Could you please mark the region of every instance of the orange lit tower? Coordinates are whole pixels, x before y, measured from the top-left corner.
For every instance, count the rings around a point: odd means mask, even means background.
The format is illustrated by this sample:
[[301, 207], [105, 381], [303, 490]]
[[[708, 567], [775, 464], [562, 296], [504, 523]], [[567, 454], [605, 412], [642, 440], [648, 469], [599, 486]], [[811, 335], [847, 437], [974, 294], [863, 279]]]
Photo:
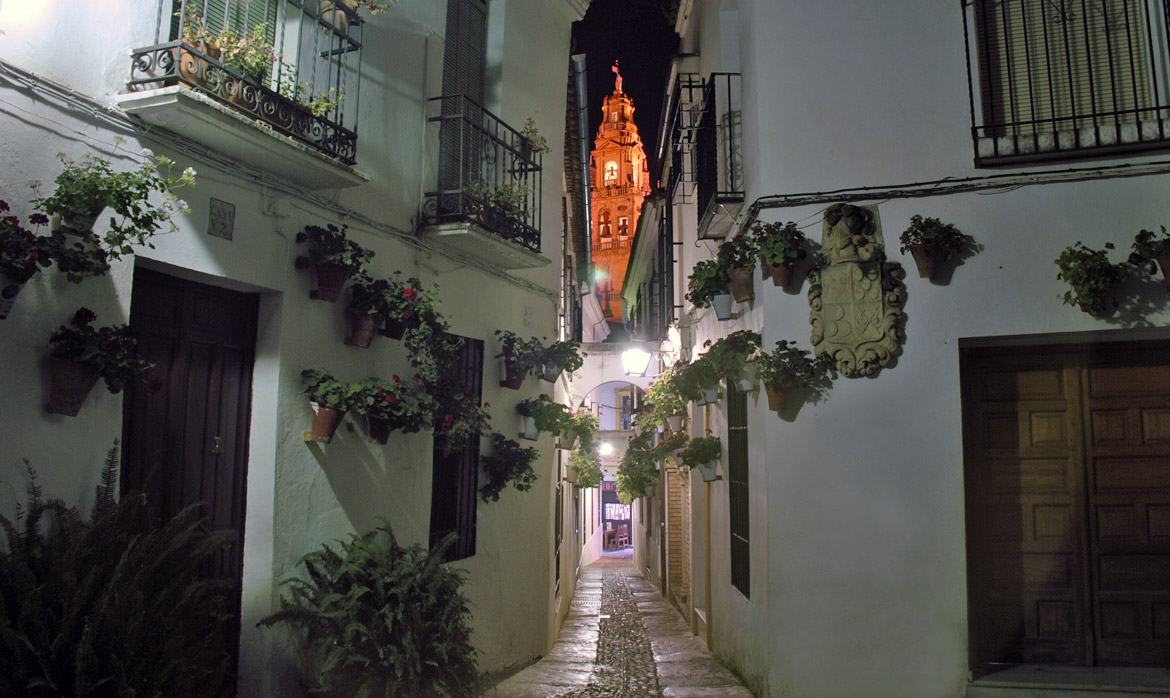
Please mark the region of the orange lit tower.
[[591, 174], [592, 252], [602, 309], [607, 319], [621, 321], [621, 288], [631, 252], [631, 246], [644, 198], [650, 193], [649, 177], [644, 148], [633, 118], [634, 107], [631, 98], [622, 91], [622, 79], [616, 62], [612, 69], [616, 74], [615, 91], [604, 99], [604, 120], [599, 129], [591, 155]]

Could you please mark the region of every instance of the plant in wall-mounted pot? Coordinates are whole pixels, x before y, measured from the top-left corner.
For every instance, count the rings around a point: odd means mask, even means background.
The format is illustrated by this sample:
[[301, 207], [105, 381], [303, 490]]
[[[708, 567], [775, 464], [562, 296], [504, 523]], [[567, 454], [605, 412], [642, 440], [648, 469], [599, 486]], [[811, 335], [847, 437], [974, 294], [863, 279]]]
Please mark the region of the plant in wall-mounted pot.
[[541, 339], [534, 337], [523, 339], [510, 330], [496, 330], [495, 335], [500, 338], [501, 352], [495, 357], [503, 360], [504, 366], [504, 376], [500, 381], [500, 386], [518, 390], [526, 376], [533, 370], [543, 365], [545, 361], [546, 351]]
[[616, 488], [619, 500], [625, 504], [629, 504], [636, 499], [644, 496], [647, 490], [657, 484], [659, 477], [651, 443], [653, 435], [647, 431], [630, 438], [628, 445], [620, 460], [616, 480]]
[[492, 445], [492, 453], [481, 458], [481, 466], [488, 480], [479, 490], [482, 501], [498, 501], [500, 494], [509, 483], [518, 491], [528, 491], [538, 476], [532, 467], [540, 453], [534, 448], [522, 446], [498, 433], [493, 433], [491, 437]]
[[593, 439], [600, 426], [599, 419], [590, 409], [583, 407], [570, 413], [569, 418], [561, 432], [561, 447], [569, 449], [573, 448], [575, 444], [579, 442], [581, 448], [591, 449], [593, 445]]
[[699, 262], [693, 267], [688, 282], [688, 290], [684, 297], [697, 308], [714, 307], [719, 320], [727, 320], [731, 318], [731, 295], [727, 289], [729, 281], [728, 270], [719, 258]]
[[963, 233], [951, 223], [944, 224], [939, 219], [914, 215], [908, 228], [899, 235], [900, 251], [904, 254], [908, 249], [914, 258], [920, 277], [930, 279], [934, 278], [940, 264], [973, 251], [975, 246], [974, 238]]
[[717, 479], [716, 470], [718, 462], [722, 452], [721, 440], [716, 436], [705, 436], [691, 439], [683, 450], [677, 454], [678, 460], [693, 469], [699, 469], [705, 482], [710, 482]]
[[545, 349], [543, 360], [540, 369], [540, 376], [544, 381], [555, 382], [563, 371], [573, 372], [580, 369], [584, 362], [584, 355], [579, 351], [580, 343], [573, 341], [557, 341]]
[[373, 377], [359, 383], [349, 402], [352, 411], [366, 418], [368, 436], [373, 443], [385, 445], [391, 432], [398, 431], [405, 433], [417, 432], [431, 424], [435, 406], [434, 398], [419, 389], [418, 380], [402, 381], [396, 374], [389, 380]]
[[1129, 256], [1129, 263], [1137, 267], [1142, 271], [1152, 276], [1160, 265], [1163, 276], [1163, 281], [1166, 288], [1170, 290], [1170, 237], [1165, 226], [1161, 226], [1161, 236], [1157, 236], [1154, 232], [1143, 229], [1135, 237], [1132, 247], [1133, 252]]
[[[0, 319], [6, 318], [16, 298], [23, 286], [40, 268], [52, 264], [50, 238], [39, 236], [25, 228], [17, 216], [8, 214], [10, 207], [6, 201], [0, 200]], [[48, 223], [48, 218], [42, 213], [34, 213], [28, 216], [30, 224], [39, 226]]]
[[532, 160], [536, 154], [550, 153], [550, 149], [545, 138], [540, 133], [533, 118], [528, 116], [523, 127], [519, 133], [520, 137], [520, 148], [522, 156], [527, 160]]
[[95, 328], [91, 324], [96, 318], [96, 313], [84, 307], [76, 311], [67, 325], [62, 325], [50, 337], [49, 369], [50, 373], [50, 397], [45, 409], [51, 413], [76, 416], [97, 379], [103, 378], [110, 393], [116, 394], [132, 383], [144, 381], [149, 392], [158, 392], [163, 387], [162, 380], [153, 374], [146, 376], [154, 364], [138, 357], [136, 340], [127, 324]]
[[685, 419], [686, 409], [686, 401], [679, 393], [674, 384], [674, 378], [672, 369], [666, 369], [660, 375], [650, 386], [645, 395], [645, 402], [650, 411], [640, 419], [639, 423], [644, 426], [649, 426], [659, 424], [668, 424], [673, 432], [679, 432], [682, 428]]
[[538, 433], [559, 434], [569, 426], [571, 419], [571, 415], [567, 406], [553, 400], [546, 394], [541, 393], [538, 397], [526, 399], [519, 402], [516, 407], [517, 412], [524, 418], [526, 423], [531, 419], [531, 431], [526, 427], [524, 437], [530, 440], [535, 440]]
[[709, 349], [702, 355], [711, 362], [719, 378], [726, 380], [728, 384], [737, 383], [743, 392], [753, 391], [756, 374], [756, 365], [755, 358], [761, 348], [762, 338], [759, 332], [740, 330], [714, 341], [708, 340], [703, 344]]
[[345, 414], [350, 408], [352, 400], [359, 389], [359, 385], [355, 383], [347, 383], [336, 380], [331, 374], [321, 370], [305, 369], [301, 374], [306, 396], [309, 400], [313, 414], [312, 431], [306, 434], [305, 441], [329, 443]]
[[727, 269], [728, 284], [727, 288], [736, 302], [747, 302], [754, 299], [754, 285], [752, 274], [757, 256], [757, 252], [751, 238], [745, 234], [732, 240], [723, 243], [719, 246], [718, 255], [722, 265]]
[[1055, 261], [1059, 269], [1057, 279], [1066, 282], [1071, 288], [1062, 295], [1063, 303], [1075, 306], [1086, 313], [1097, 314], [1105, 312], [1109, 295], [1113, 288], [1127, 276], [1127, 264], [1116, 264], [1109, 261], [1106, 250], [1114, 249], [1113, 243], [1107, 242], [1104, 250], [1097, 250], [1087, 247], [1078, 241], [1073, 245], [1064, 249]]
[[589, 488], [598, 487], [603, 479], [603, 472], [600, 457], [590, 449], [577, 449], [571, 452], [568, 463], [567, 479], [582, 488]]
[[312, 267], [316, 270], [317, 290], [310, 292], [310, 297], [336, 303], [350, 277], [363, 271], [366, 265], [374, 256], [373, 252], [348, 239], [345, 226], [339, 228], [331, 223], [325, 227], [310, 225], [296, 235], [295, 242], [307, 244], [307, 254], [296, 257], [295, 267], [302, 270]]
[[807, 258], [806, 237], [792, 221], [784, 224], [758, 221], [752, 225], [751, 231], [761, 262], [771, 273], [774, 286], [785, 287], [790, 282], [793, 266], [799, 261]]
[[783, 411], [786, 394], [795, 389], [805, 389], [809, 393], [808, 397], [814, 400], [822, 399], [831, 385], [831, 379], [837, 376], [831, 365], [831, 359], [826, 355], [815, 357], [807, 350], [799, 348], [794, 341], [786, 341], [780, 340], [773, 351], [761, 351], [758, 360], [760, 377], [765, 386], [770, 410]]
[[489, 420], [491, 416], [488, 410], [490, 403], [485, 403], [481, 406], [465, 394], [454, 392], [440, 386], [436, 396], [437, 404], [433, 421], [434, 434], [443, 453], [448, 455], [459, 452], [474, 439], [478, 439], [481, 435], [492, 431]]
[[718, 398], [719, 375], [714, 364], [705, 354], [688, 363], [684, 362], [676, 363], [671, 369], [672, 381], [675, 389], [681, 398], [694, 401], [697, 405], [710, 404], [715, 402]]

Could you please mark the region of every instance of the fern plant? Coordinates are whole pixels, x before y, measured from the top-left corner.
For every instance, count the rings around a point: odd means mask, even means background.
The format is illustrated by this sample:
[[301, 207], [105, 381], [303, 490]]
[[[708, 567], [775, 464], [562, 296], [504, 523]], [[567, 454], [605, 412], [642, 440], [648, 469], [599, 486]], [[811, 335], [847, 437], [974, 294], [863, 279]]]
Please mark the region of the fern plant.
[[325, 546], [302, 557], [305, 576], [282, 581], [289, 593], [281, 598], [281, 610], [259, 621], [262, 626], [286, 624], [298, 631], [298, 658], [308, 693], [317, 696], [410, 697], [421, 698], [473, 698], [482, 688], [468, 622], [470, 613], [460, 589], [465, 580], [465, 571], [442, 564], [446, 551], [455, 540], [455, 533], [429, 551], [418, 545], [400, 547], [385, 519], [380, 526], [366, 534], [338, 542], [338, 549]]
[[117, 442], [107, 455], [89, 521], [61, 500], [45, 498], [32, 466], [25, 461], [30, 478], [28, 506], [18, 507], [15, 521], [0, 515], [6, 545], [0, 552], [0, 696], [93, 698], [131, 695], [143, 698], [222, 696], [233, 683], [226, 637], [227, 609], [231, 608], [229, 582], [204, 579], [201, 572], [209, 556], [225, 546], [224, 533], [208, 533], [196, 505], [186, 508], [166, 523], [158, 523], [142, 494], [127, 494], [117, 501]]

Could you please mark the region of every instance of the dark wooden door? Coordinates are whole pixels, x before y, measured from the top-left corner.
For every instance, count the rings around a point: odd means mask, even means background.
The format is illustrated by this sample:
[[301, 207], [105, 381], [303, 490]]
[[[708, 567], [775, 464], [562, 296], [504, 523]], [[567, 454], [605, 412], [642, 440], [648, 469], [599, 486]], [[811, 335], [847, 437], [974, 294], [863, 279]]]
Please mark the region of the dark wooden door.
[[973, 665], [982, 666], [1023, 663], [1081, 665], [1165, 666], [1170, 658], [1170, 348], [1135, 345], [1097, 346], [967, 353], [963, 358], [964, 426]]
[[129, 390], [124, 405], [123, 437], [124, 449], [122, 488], [145, 491], [159, 516], [167, 519], [188, 505], [202, 502], [210, 528], [232, 532], [232, 543], [209, 563], [208, 575], [236, 583], [234, 615], [239, 616], [239, 586], [241, 577], [252, 375], [256, 329], [257, 297], [201, 284], [139, 268], [135, 270], [130, 322], [145, 358], [155, 364], [154, 372], [163, 380], [163, 390], [153, 395], [142, 389]]

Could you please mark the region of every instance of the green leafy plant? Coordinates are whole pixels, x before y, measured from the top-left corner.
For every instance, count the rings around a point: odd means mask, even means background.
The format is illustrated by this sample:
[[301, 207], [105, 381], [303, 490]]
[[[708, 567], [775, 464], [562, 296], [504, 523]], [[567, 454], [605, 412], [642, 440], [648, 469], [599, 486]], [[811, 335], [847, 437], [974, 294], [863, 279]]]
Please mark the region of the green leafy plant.
[[520, 132], [520, 136], [527, 141], [530, 146], [531, 150], [534, 154], [549, 153], [550, 149], [545, 138], [539, 132], [533, 118], [527, 117], [523, 127]]
[[348, 239], [346, 232], [347, 228], [329, 224], [324, 227], [313, 225], [306, 226], [304, 231], [297, 233], [295, 240], [298, 244], [307, 244], [307, 254], [295, 258], [296, 269], [306, 269], [313, 265], [325, 263], [340, 265], [354, 274], [362, 272], [367, 264], [375, 255], [374, 251], [364, 249], [359, 244]]
[[807, 257], [806, 238], [794, 222], [783, 223], [766, 223], [757, 220], [751, 227], [752, 242], [763, 264], [770, 265], [790, 265]]
[[[1066, 282], [1071, 288], [1062, 295], [1063, 303], [1077, 307], [1087, 313], [1103, 313], [1106, 309], [1106, 301], [1110, 291], [1127, 276], [1126, 264], [1115, 264], [1109, 261], [1106, 251], [1089, 248], [1078, 241], [1073, 245], [1064, 249], [1055, 261], [1059, 269], [1057, 279]], [[1113, 243], [1106, 242], [1105, 250], [1115, 249]]]
[[15, 521], [0, 515], [5, 540], [0, 559], [0, 696], [101, 698], [107, 696], [185, 696], [203, 698], [221, 697], [232, 680], [226, 630], [228, 619], [221, 609], [230, 608], [231, 583], [205, 578], [202, 572], [210, 556], [225, 553], [226, 534], [208, 532], [196, 504], [161, 524], [142, 493], [130, 492], [118, 496], [118, 450], [116, 441], [105, 459], [89, 520], [60, 499], [45, 499], [34, 469], [25, 461], [30, 480], [27, 505], [18, 505]]
[[815, 357], [807, 350], [799, 348], [795, 341], [787, 340], [779, 340], [772, 351], [762, 351], [758, 358], [761, 379], [764, 383], [787, 388], [798, 387], [810, 390], [815, 399], [821, 398], [831, 386], [831, 379], [836, 377], [831, 358], [826, 354]]
[[708, 348], [702, 356], [710, 361], [719, 377], [730, 380], [735, 380], [739, 377], [744, 364], [758, 353], [762, 340], [760, 333], [747, 330], [739, 330], [712, 342], [708, 339], [703, 345]]
[[671, 367], [672, 383], [675, 390], [683, 400], [697, 400], [701, 398], [704, 391], [718, 387], [720, 378], [714, 363], [705, 354], [688, 363], [678, 363]]
[[580, 342], [564, 340], [555, 342], [547, 347], [543, 353], [542, 364], [571, 372], [580, 369], [584, 363], [584, 355], [580, 353]]
[[568, 464], [577, 477], [577, 486], [584, 488], [598, 487], [604, 479], [600, 457], [590, 449], [580, 448], [573, 450], [569, 458]]
[[426, 290], [420, 280], [414, 277], [404, 280], [399, 279], [401, 272], [395, 272], [394, 278], [382, 279], [374, 279], [363, 272], [356, 277], [355, 282], [351, 287], [351, 300], [349, 307], [364, 313], [381, 315], [410, 327], [416, 327], [425, 319], [435, 322], [439, 306], [437, 286]]
[[350, 409], [352, 401], [361, 387], [356, 383], [347, 383], [339, 381], [326, 371], [313, 369], [304, 369], [301, 374], [306, 397], [312, 402], [344, 411]]
[[715, 295], [727, 293], [727, 287], [730, 281], [730, 271], [734, 269], [753, 266], [757, 257], [757, 252], [750, 236], [741, 236], [735, 240], [722, 243], [719, 247], [715, 259], [701, 261], [694, 266], [688, 281], [688, 290], [684, 298], [699, 308], [709, 307]]
[[[18, 217], [14, 215], [0, 216], [0, 272], [4, 272], [14, 283], [24, 283], [29, 279], [42, 267], [48, 267], [52, 262], [51, 249], [48, 238], [39, 236], [24, 227]], [[44, 213], [34, 213], [28, 216], [30, 223], [38, 226], [49, 223]], [[0, 213], [10, 211], [9, 203], [0, 199]]]
[[541, 393], [537, 398], [531, 398], [520, 401], [515, 409], [523, 416], [533, 418], [537, 430], [544, 433], [559, 434], [570, 426], [572, 418], [568, 406], [553, 400], [546, 394]]
[[509, 330], [496, 330], [495, 335], [500, 338], [501, 351], [495, 358], [504, 358], [509, 372], [523, 373], [525, 375], [535, 368], [543, 365], [546, 359], [547, 351], [540, 338], [532, 337], [524, 339]]
[[660, 375], [650, 386], [645, 395], [645, 404], [649, 410], [639, 418], [639, 425], [644, 427], [665, 424], [670, 416], [682, 415], [686, 414], [686, 401], [674, 385], [673, 369], [666, 369]]
[[652, 434], [647, 432], [632, 436], [620, 461], [616, 478], [616, 488], [619, 500], [626, 505], [643, 496], [647, 490], [658, 482], [659, 476], [655, 464], [656, 460], [651, 442]]
[[1157, 270], [1157, 264], [1156, 259], [1160, 257], [1170, 257], [1170, 237], [1165, 226], [1161, 226], [1161, 236], [1157, 236], [1153, 231], [1143, 229], [1136, 235], [1132, 245], [1132, 251], [1128, 259], [1130, 264], [1149, 274], [1154, 274]]
[[963, 233], [952, 224], [944, 224], [937, 218], [925, 217], [915, 214], [911, 219], [910, 226], [899, 235], [900, 252], [905, 253], [912, 247], [926, 245], [938, 245], [945, 260], [972, 251], [976, 244], [972, 237]]
[[489, 403], [484, 402], [482, 407], [468, 396], [462, 393], [446, 394], [441, 392], [435, 396], [438, 403], [434, 417], [433, 426], [436, 438], [441, 439], [440, 446], [442, 451], [449, 454], [459, 451], [473, 438], [477, 438], [483, 433], [491, 432]]
[[716, 436], [706, 436], [692, 439], [687, 443], [685, 448], [677, 454], [677, 459], [691, 468], [697, 467], [701, 464], [709, 463], [718, 459], [722, 452], [722, 446], [720, 438]]
[[488, 480], [479, 490], [482, 501], [498, 501], [500, 494], [509, 483], [518, 491], [527, 491], [538, 477], [532, 466], [539, 456], [539, 452], [534, 448], [521, 446], [520, 444], [497, 433], [493, 433], [491, 437], [492, 445], [492, 454], [481, 457], [481, 466]]
[[420, 698], [472, 698], [481, 694], [482, 686], [469, 626], [470, 610], [461, 590], [467, 573], [442, 563], [447, 550], [456, 539], [454, 533], [429, 551], [420, 545], [400, 546], [384, 518], [381, 525], [367, 533], [337, 541], [337, 550], [325, 545], [301, 558], [305, 576], [286, 579], [280, 583], [288, 592], [282, 596], [279, 611], [259, 621], [262, 626], [286, 625], [297, 632], [298, 663], [307, 689], [314, 696], [416, 696]]
[[672, 456], [676, 456], [679, 449], [684, 448], [690, 440], [687, 434], [683, 433], [677, 433], [661, 440], [661, 442], [651, 448], [650, 453], [653, 460], [659, 461]]
[[297, 82], [295, 76], [295, 66], [287, 65], [280, 61], [278, 71], [278, 93], [287, 99], [294, 102], [307, 109], [316, 117], [323, 117], [336, 109], [343, 102], [346, 95], [344, 91], [332, 86], [325, 90], [313, 92], [313, 86], [308, 82]]
[[50, 355], [87, 366], [104, 380], [109, 391], [115, 394], [131, 383], [144, 381], [151, 392], [156, 392], [162, 388], [162, 380], [155, 375], [147, 375], [154, 364], [138, 357], [137, 342], [127, 324], [96, 328], [92, 326], [97, 314], [83, 306], [73, 314], [68, 324], [60, 326], [50, 337]]
[[571, 443], [575, 439], [579, 439], [580, 445], [584, 448], [591, 448], [596, 433], [600, 427], [599, 419], [592, 411], [586, 408], [579, 408], [570, 414], [567, 422], [561, 432], [562, 438]]
[[397, 430], [407, 433], [417, 432], [430, 425], [435, 407], [435, 401], [430, 395], [420, 390], [417, 381], [404, 382], [396, 374], [389, 380], [373, 377], [360, 382], [349, 399], [350, 409], [355, 413], [386, 422], [392, 430]]
[[503, 184], [494, 187], [481, 180], [477, 180], [471, 184], [469, 191], [475, 197], [483, 201], [486, 207], [505, 219], [518, 220], [526, 218], [529, 207], [529, 202], [533, 194], [532, 188], [526, 184], [522, 183], [517, 185]]
[[269, 28], [267, 23], [261, 23], [244, 32], [239, 32], [231, 28], [227, 28], [220, 32], [216, 40], [219, 47], [224, 64], [251, 79], [263, 83], [266, 79], [276, 59], [272, 44], [267, 37]]

